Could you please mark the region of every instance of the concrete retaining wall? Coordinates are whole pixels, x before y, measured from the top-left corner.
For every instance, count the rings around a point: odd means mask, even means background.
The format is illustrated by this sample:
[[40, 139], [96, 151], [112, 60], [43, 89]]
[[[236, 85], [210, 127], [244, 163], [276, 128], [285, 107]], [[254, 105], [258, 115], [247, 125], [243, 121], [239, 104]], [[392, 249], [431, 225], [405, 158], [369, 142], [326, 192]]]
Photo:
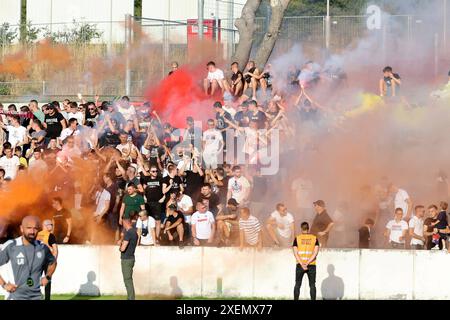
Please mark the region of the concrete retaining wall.
[[[260, 251], [249, 249], [241, 251], [235, 248], [199, 248], [187, 247], [182, 250], [176, 247], [138, 247], [136, 254], [136, 263], [134, 271], [134, 281], [137, 294], [200, 296], [214, 297], [221, 296], [283, 298], [291, 299], [295, 276], [295, 262], [290, 249], [277, 250], [267, 249]], [[445, 267], [450, 261], [450, 255], [443, 251], [428, 251], [354, 250], [324, 249], [319, 253], [317, 272], [317, 298], [337, 299], [450, 299], [450, 278], [440, 279], [436, 282], [436, 269]], [[58, 294], [95, 293], [121, 295], [126, 293], [123, 283], [120, 266], [120, 254], [117, 247], [109, 246], [73, 246], [60, 246], [59, 265], [53, 281], [52, 292]], [[7, 279], [13, 279], [9, 264], [0, 268], [0, 274]], [[309, 298], [308, 280], [305, 275], [301, 293], [302, 298]]]

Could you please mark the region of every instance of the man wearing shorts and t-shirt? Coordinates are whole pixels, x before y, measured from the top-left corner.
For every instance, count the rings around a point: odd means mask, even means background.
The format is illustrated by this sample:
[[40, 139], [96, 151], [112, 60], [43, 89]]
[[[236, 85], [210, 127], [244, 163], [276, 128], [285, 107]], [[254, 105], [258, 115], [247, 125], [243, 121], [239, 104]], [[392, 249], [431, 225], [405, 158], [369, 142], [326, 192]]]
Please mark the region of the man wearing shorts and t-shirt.
[[211, 244], [214, 238], [215, 230], [215, 220], [213, 214], [207, 210], [207, 206], [202, 202], [198, 202], [196, 206], [197, 211], [192, 215], [191, 220], [192, 232], [193, 242], [195, 246], [206, 245]]
[[158, 176], [158, 168], [154, 165], [150, 165], [150, 175], [148, 176], [143, 175], [140, 179], [140, 182], [143, 187], [146, 200], [146, 209], [149, 215], [155, 219], [156, 223], [156, 239], [160, 239], [159, 238], [161, 227], [161, 222], [162, 204], [164, 200], [164, 196], [162, 190], [162, 178]]
[[209, 89], [211, 89], [209, 95], [213, 96], [218, 87], [220, 87], [222, 91], [223, 94], [224, 90], [229, 91], [228, 85], [226, 81], [225, 82], [225, 77], [223, 71], [217, 68], [216, 67], [215, 62], [211, 61], [207, 64], [208, 73], [207, 77], [204, 81], [204, 91], [207, 96], [208, 94]]

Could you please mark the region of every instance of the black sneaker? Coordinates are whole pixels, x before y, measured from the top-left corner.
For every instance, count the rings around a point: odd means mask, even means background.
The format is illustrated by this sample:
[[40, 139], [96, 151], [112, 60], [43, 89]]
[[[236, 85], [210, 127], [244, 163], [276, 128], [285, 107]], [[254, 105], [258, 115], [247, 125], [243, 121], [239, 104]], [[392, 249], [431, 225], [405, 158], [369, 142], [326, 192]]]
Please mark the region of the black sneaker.
[[182, 249], [184, 248], [184, 241], [179, 241], [179, 248]]

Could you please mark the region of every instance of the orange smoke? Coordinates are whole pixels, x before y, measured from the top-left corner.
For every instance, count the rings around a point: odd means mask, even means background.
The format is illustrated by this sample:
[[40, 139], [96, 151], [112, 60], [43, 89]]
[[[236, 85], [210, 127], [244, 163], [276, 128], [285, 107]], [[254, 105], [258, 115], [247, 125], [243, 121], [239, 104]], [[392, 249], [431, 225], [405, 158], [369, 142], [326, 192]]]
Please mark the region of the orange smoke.
[[35, 58], [36, 63], [47, 63], [53, 69], [57, 69], [59, 70], [64, 69], [70, 66], [72, 59], [71, 55], [69, 51], [65, 46], [58, 44], [52, 44], [50, 40], [46, 40], [39, 43], [37, 47]]
[[31, 60], [26, 56], [25, 52], [20, 52], [5, 56], [0, 66], [0, 74], [4, 73], [12, 75], [21, 79], [25, 78], [31, 66]]

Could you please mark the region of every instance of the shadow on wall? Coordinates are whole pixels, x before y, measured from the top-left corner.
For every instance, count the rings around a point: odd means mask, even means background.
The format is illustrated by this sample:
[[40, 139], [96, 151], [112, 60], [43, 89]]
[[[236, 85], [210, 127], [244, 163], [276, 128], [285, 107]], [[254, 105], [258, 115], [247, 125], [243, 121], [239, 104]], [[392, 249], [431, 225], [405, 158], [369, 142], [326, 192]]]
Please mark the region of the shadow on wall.
[[96, 281], [96, 274], [94, 271], [90, 271], [87, 275], [87, 281], [85, 284], [81, 284], [79, 290], [77, 294], [77, 296], [83, 296], [96, 297], [100, 296], [100, 291], [98, 286], [93, 283]]
[[327, 268], [328, 277], [323, 280], [321, 286], [321, 292], [323, 300], [342, 300], [344, 296], [344, 283], [342, 279], [334, 274], [335, 268], [333, 264], [329, 264]]
[[172, 298], [178, 299], [182, 298], [183, 294], [182, 290], [179, 286], [178, 284], [178, 280], [176, 276], [172, 276], [170, 278], [170, 282], [171, 292], [170, 294]]

